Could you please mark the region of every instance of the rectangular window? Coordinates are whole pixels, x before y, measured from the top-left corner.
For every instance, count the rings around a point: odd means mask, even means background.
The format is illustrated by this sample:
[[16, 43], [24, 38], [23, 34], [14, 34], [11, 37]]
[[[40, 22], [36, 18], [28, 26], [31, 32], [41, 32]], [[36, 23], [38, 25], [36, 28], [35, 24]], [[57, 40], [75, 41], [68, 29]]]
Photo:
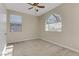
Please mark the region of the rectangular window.
[[50, 24], [46, 24], [46, 31], [53, 31], [60, 32], [61, 31], [62, 23], [60, 22], [56, 23]]
[[10, 32], [21, 32], [22, 30], [22, 17], [18, 15], [10, 15]]

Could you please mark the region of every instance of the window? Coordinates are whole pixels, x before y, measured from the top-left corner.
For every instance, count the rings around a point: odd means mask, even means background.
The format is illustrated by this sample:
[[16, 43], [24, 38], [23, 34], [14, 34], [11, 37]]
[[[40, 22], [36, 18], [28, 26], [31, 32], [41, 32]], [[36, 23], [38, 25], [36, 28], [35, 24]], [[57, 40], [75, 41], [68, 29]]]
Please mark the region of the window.
[[45, 28], [46, 31], [52, 31], [61, 32], [62, 30], [62, 26], [61, 17], [59, 15], [55, 14], [51, 15], [53, 14], [51, 14], [46, 21]]
[[22, 17], [18, 15], [10, 15], [10, 32], [21, 32], [22, 30]]

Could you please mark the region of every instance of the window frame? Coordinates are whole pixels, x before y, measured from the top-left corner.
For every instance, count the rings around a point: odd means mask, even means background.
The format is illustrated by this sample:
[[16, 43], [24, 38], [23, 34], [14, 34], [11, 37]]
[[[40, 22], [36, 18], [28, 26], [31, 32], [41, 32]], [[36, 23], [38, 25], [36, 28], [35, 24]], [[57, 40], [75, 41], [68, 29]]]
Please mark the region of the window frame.
[[[12, 32], [22, 32], [22, 22], [23, 24], [22, 20], [22, 16], [20, 15], [14, 14], [10, 14], [9, 17], [9, 31]], [[18, 31], [11, 31], [11, 17], [12, 15], [16, 16], [20, 16], [21, 18], [21, 23], [20, 30]]]
[[[54, 14], [56, 13], [52, 14], [51, 14], [46, 17], [45, 22], [45, 32], [62, 32], [63, 25], [61, 17], [59, 14]], [[54, 30], [48, 30], [50, 29], [46, 30], [46, 26], [48, 21], [48, 18], [52, 15], [57, 15], [57, 17], [60, 17], [61, 23], [61, 30], [60, 31]], [[48, 28], [49, 28], [49, 27], [48, 26]]]

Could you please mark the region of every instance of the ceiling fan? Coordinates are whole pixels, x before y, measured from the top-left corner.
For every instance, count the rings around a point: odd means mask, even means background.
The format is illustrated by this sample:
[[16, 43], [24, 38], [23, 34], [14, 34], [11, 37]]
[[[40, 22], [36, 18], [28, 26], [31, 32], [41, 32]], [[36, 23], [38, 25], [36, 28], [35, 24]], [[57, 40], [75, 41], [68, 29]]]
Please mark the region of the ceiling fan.
[[39, 6], [39, 3], [35, 3], [31, 4], [33, 3], [27, 3], [33, 7], [28, 8], [28, 10], [33, 9], [35, 9], [36, 12], [38, 12], [38, 8], [45, 8], [45, 6]]

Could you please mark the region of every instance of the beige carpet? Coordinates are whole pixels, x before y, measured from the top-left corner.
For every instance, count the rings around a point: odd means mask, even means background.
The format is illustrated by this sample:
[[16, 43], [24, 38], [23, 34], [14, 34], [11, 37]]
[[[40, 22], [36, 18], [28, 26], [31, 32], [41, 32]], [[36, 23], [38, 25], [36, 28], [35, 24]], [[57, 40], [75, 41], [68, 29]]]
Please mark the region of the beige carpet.
[[11, 55], [16, 56], [79, 56], [79, 53], [74, 52], [64, 48], [58, 46], [54, 44], [52, 44], [46, 41], [39, 39], [36, 39], [32, 40], [21, 42], [10, 44], [8, 44], [7, 49], [5, 53], [5, 56], [13, 56]]

